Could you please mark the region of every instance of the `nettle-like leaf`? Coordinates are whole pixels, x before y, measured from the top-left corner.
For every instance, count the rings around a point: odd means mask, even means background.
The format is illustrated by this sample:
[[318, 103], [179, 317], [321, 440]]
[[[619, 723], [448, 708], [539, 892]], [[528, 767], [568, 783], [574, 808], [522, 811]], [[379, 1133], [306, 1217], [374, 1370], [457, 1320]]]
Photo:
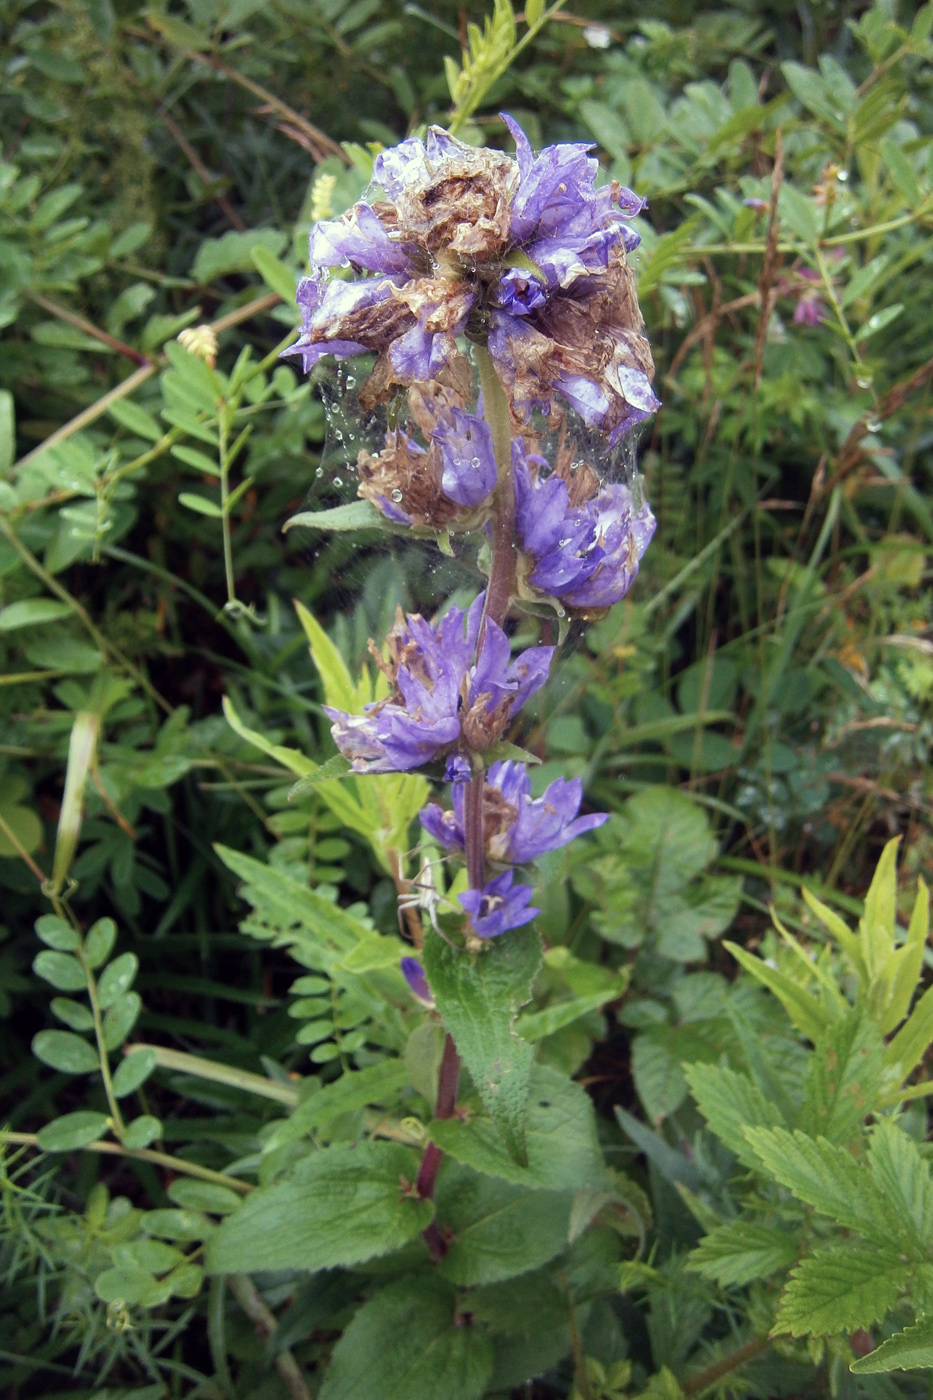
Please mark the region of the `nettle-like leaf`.
[[428, 931], [423, 950], [423, 962], [441, 1017], [451, 1033], [473, 1081], [512, 1158], [523, 1168], [529, 1162], [523, 1125], [535, 1048], [518, 1034], [514, 1025], [520, 1009], [531, 1000], [531, 986], [541, 962], [540, 937], [528, 925], [502, 938], [491, 940], [477, 954], [457, 951], [435, 933]]
[[881, 1080], [883, 1060], [883, 1045], [878, 1027], [866, 1014], [854, 1011], [841, 1020], [830, 1024], [817, 1040], [813, 1053], [809, 1056], [804, 1091], [803, 1124], [811, 1136], [821, 1136], [838, 1143], [846, 1143], [858, 1133], [865, 1118], [874, 1108]]
[[933, 1249], [933, 1171], [928, 1160], [922, 1155], [917, 1144], [900, 1128], [889, 1119], [881, 1119], [873, 1130], [867, 1152], [873, 1178], [907, 1231], [912, 1237], [912, 1252], [915, 1258], [922, 1258]]
[[300, 1161], [288, 1179], [269, 1187], [258, 1187], [209, 1239], [204, 1259], [209, 1273], [223, 1273], [290, 1268], [316, 1270], [357, 1263], [396, 1250], [415, 1237], [432, 1221], [434, 1202], [417, 1198], [413, 1186], [418, 1170], [417, 1153], [396, 1143], [369, 1142], [325, 1148]]
[[794, 1263], [798, 1255], [798, 1244], [793, 1234], [784, 1229], [770, 1228], [745, 1218], [716, 1227], [710, 1231], [690, 1255], [687, 1267], [722, 1286], [743, 1285], [759, 1279], [765, 1279]]
[[766, 1097], [747, 1075], [719, 1066], [695, 1063], [684, 1067], [685, 1076], [698, 1107], [711, 1129], [739, 1159], [745, 1166], [758, 1167], [760, 1163], [755, 1147], [749, 1140], [748, 1131], [751, 1127], [772, 1128], [784, 1125], [785, 1120], [778, 1105]]
[[774, 1326], [775, 1333], [788, 1332], [793, 1336], [825, 1336], [871, 1326], [882, 1319], [896, 1304], [910, 1279], [911, 1266], [894, 1250], [873, 1244], [842, 1244], [815, 1251], [793, 1271], [781, 1300]]
[[580, 893], [599, 907], [593, 918], [594, 925], [606, 940], [633, 949], [646, 944], [654, 951], [676, 962], [705, 960], [707, 940], [718, 936], [730, 925], [738, 907], [740, 880], [734, 877], [704, 874], [718, 851], [706, 813], [678, 790], [657, 786], [634, 795], [595, 837], [601, 853], [574, 874], [574, 882]]
[[933, 1368], [933, 1318], [929, 1318], [892, 1335], [873, 1351], [851, 1363], [850, 1370], [857, 1374], [874, 1374], [886, 1372], [924, 1368]]

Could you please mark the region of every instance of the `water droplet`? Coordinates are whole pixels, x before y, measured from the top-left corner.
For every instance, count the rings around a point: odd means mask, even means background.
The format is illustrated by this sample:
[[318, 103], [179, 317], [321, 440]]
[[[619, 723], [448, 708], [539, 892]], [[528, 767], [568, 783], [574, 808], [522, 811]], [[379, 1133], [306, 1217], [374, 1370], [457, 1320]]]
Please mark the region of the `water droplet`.
[[391, 491], [391, 499], [396, 502], [401, 502], [403, 498], [403, 494], [401, 490], [396, 488]]
[[341, 477], [337, 476], [333, 478], [333, 483], [335, 487], [342, 487], [344, 483]]
[[562, 538], [564, 539], [559, 539], [558, 544], [560, 548], [566, 548], [570, 542], [570, 538]]
[[346, 384], [347, 388], [351, 389], [355, 388], [357, 382], [355, 376], [349, 375], [346, 379]]
[[558, 607], [556, 610], [557, 616], [562, 618], [566, 615], [564, 607]]
[[870, 374], [856, 379], [857, 386], [861, 389], [868, 389], [872, 387], [873, 382], [873, 378]]
[[319, 466], [315, 472], [315, 477], [320, 479], [323, 475], [323, 468]]
[[462, 459], [459, 457], [455, 457], [453, 460], [453, 466], [458, 467], [462, 465]]
[[848, 172], [845, 170], [839, 170], [836, 177], [839, 182], [846, 182], [848, 179]]
[[867, 422], [867, 428], [870, 433], [878, 433], [882, 430], [883, 424], [881, 420], [872, 419]]
[[481, 465], [481, 461], [478, 456], [474, 456], [471, 460], [470, 466], [474, 469], [478, 469]]
[[335, 437], [338, 442], [342, 442], [344, 437], [344, 433], [340, 430], [338, 428], [335, 432]]

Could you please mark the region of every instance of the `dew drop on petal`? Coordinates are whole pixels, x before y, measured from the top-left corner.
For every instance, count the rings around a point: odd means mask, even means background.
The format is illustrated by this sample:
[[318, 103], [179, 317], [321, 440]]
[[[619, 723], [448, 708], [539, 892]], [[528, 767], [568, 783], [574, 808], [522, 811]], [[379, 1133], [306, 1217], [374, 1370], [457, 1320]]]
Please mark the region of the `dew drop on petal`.
[[401, 490], [396, 488], [391, 491], [391, 499], [396, 502], [401, 502], [403, 498], [403, 494]]
[[323, 475], [323, 468], [319, 466], [315, 472], [315, 477], [320, 479]]
[[333, 478], [333, 483], [335, 487], [342, 487], [344, 483], [341, 477], [337, 476]]
[[356, 378], [353, 376], [347, 376], [346, 383], [346, 387], [350, 389], [355, 388], [356, 384]]
[[478, 456], [474, 456], [471, 460], [470, 464], [473, 469], [477, 469], [481, 466], [481, 461]]

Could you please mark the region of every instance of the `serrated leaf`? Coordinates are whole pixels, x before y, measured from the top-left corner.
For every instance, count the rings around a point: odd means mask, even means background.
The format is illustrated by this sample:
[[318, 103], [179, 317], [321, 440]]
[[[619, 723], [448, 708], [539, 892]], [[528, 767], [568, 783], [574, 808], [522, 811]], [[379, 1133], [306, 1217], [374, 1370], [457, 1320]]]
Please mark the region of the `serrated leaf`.
[[438, 1272], [461, 1287], [487, 1284], [511, 1278], [543, 1265], [566, 1248], [573, 1196], [571, 1192], [529, 1191], [500, 1179], [476, 1173], [469, 1168], [452, 1163], [442, 1173], [437, 1192], [438, 1218], [453, 1237]]
[[471, 1400], [482, 1400], [492, 1369], [492, 1347], [485, 1330], [456, 1317], [456, 1290], [438, 1278], [409, 1277], [396, 1281], [361, 1306], [334, 1349], [320, 1392], [320, 1400]]
[[821, 1136], [843, 1145], [859, 1132], [862, 1122], [874, 1108], [881, 1079], [884, 1046], [877, 1025], [867, 1014], [853, 1010], [844, 1018], [829, 1025], [816, 1041], [813, 1052], [808, 1058], [804, 1092], [803, 1125], [812, 1137]]
[[717, 1065], [696, 1063], [684, 1066], [684, 1073], [698, 1107], [711, 1129], [745, 1166], [755, 1167], [759, 1165], [757, 1154], [747, 1138], [746, 1130], [751, 1127], [772, 1128], [783, 1126], [783, 1116], [778, 1105], [766, 1098], [748, 1076]]
[[793, 1336], [825, 1336], [869, 1327], [882, 1319], [896, 1304], [910, 1277], [911, 1267], [891, 1251], [877, 1245], [836, 1245], [819, 1250], [801, 1262], [793, 1272], [783, 1294], [774, 1325], [775, 1333], [789, 1332]]
[[744, 1285], [753, 1281], [766, 1279], [776, 1272], [793, 1264], [797, 1260], [798, 1246], [793, 1235], [784, 1230], [769, 1228], [748, 1220], [736, 1220], [712, 1229], [689, 1255], [686, 1267], [714, 1281], [723, 1287]]
[[491, 1119], [477, 1116], [466, 1121], [456, 1118], [431, 1124], [431, 1137], [445, 1153], [477, 1171], [521, 1185], [555, 1189], [578, 1189], [588, 1186], [604, 1188], [611, 1184], [599, 1142], [592, 1102], [584, 1089], [549, 1066], [537, 1065], [532, 1068], [525, 1124], [528, 1167], [519, 1166], [507, 1151]]
[[205, 1253], [207, 1272], [217, 1273], [296, 1268], [310, 1271], [357, 1263], [396, 1250], [419, 1234], [433, 1218], [434, 1202], [415, 1198], [411, 1186], [417, 1176], [418, 1160], [416, 1153], [396, 1143], [369, 1142], [325, 1148], [300, 1161], [288, 1179], [270, 1187], [259, 1187], [209, 1238]]
[[907, 1370], [933, 1367], [933, 1318], [920, 1320], [917, 1324], [892, 1335], [873, 1351], [851, 1363], [849, 1370], [857, 1374], [874, 1374], [899, 1370]]
[[89, 1111], [77, 1111], [55, 1119], [42, 1127], [37, 1134], [38, 1147], [45, 1152], [60, 1152], [83, 1148], [106, 1134], [109, 1120], [105, 1114]]
[[748, 1127], [744, 1131], [746, 1139], [765, 1170], [797, 1197], [844, 1228], [852, 1229], [883, 1247], [904, 1234], [901, 1224], [866, 1167], [856, 1161], [847, 1150], [824, 1139], [814, 1139], [799, 1131], [792, 1133], [782, 1128], [769, 1129]]
[[868, 974], [871, 979], [882, 975], [888, 959], [894, 950], [894, 932], [896, 921], [896, 863], [899, 837], [886, 842], [874, 873], [871, 884], [865, 898], [865, 910], [859, 926]]
[[873, 1179], [886, 1198], [893, 1212], [914, 1238], [913, 1255], [919, 1259], [933, 1246], [933, 1176], [929, 1162], [922, 1156], [917, 1144], [899, 1127], [889, 1119], [883, 1118], [877, 1122], [872, 1132], [868, 1153]]
[[287, 531], [297, 527], [339, 532], [366, 529], [386, 530], [390, 523], [369, 500], [359, 500], [321, 511], [303, 511], [289, 518], [282, 528]]
[[888, 1002], [881, 1024], [882, 1034], [888, 1034], [897, 1027], [907, 1014], [922, 972], [924, 951], [929, 933], [929, 890], [923, 879], [919, 877], [917, 892], [905, 943], [893, 954], [889, 964], [888, 993]]
[[525, 1108], [534, 1056], [533, 1047], [516, 1033], [515, 1024], [519, 1011], [531, 998], [531, 985], [541, 963], [541, 944], [538, 934], [527, 925], [491, 941], [478, 953], [460, 952], [432, 931], [427, 934], [423, 949], [423, 962], [442, 1020], [453, 1037], [471, 1077], [512, 1158], [522, 1167], [528, 1162], [524, 1131]]
[[761, 960], [732, 942], [724, 940], [723, 945], [741, 965], [747, 971], [770, 990], [783, 1005], [795, 1027], [811, 1040], [815, 1042], [830, 1022], [830, 1015], [818, 999], [778, 969], [770, 967]]

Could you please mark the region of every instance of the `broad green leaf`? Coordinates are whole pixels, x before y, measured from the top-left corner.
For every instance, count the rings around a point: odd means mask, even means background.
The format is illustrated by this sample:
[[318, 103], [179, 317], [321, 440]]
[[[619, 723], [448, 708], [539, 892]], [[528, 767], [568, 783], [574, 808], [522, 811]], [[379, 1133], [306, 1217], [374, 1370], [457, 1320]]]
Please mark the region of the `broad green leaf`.
[[479, 953], [460, 952], [430, 930], [425, 939], [422, 961], [442, 1019], [453, 1037], [473, 1081], [513, 1160], [523, 1167], [528, 1165], [524, 1128], [525, 1109], [534, 1054], [533, 1047], [516, 1033], [515, 1022], [520, 1009], [531, 999], [531, 985], [541, 963], [540, 937], [527, 925], [488, 942]]
[[335, 1347], [320, 1392], [320, 1400], [482, 1400], [492, 1369], [492, 1347], [484, 1329], [472, 1324], [468, 1315], [458, 1320], [456, 1292], [438, 1278], [407, 1277], [390, 1285], [361, 1306]]
[[126, 1057], [117, 1067], [112, 1080], [114, 1094], [118, 1097], [123, 1097], [135, 1091], [153, 1071], [156, 1066], [155, 1051], [150, 1047], [143, 1047]]
[[142, 1007], [141, 999], [138, 993], [132, 991], [122, 994], [107, 1010], [103, 1019], [103, 1035], [106, 1048], [112, 1051], [119, 1047], [126, 1039], [135, 1024]]
[[184, 1257], [177, 1248], [155, 1239], [141, 1239], [118, 1245], [113, 1251], [115, 1262], [124, 1267], [137, 1267], [155, 1274], [164, 1274], [181, 1263]]
[[43, 915], [35, 922], [35, 930], [39, 938], [49, 947], [62, 952], [73, 952], [81, 946], [81, 938], [77, 931], [64, 920], [55, 915]]
[[214, 1226], [204, 1213], [189, 1210], [162, 1208], [142, 1213], [141, 1226], [149, 1235], [165, 1239], [186, 1241], [203, 1240]]
[[792, 1134], [783, 1128], [746, 1127], [745, 1137], [764, 1169], [797, 1197], [844, 1228], [854, 1230], [883, 1247], [903, 1237], [903, 1226], [867, 1168], [856, 1162], [848, 1151], [823, 1139], [813, 1139], [798, 1130]]
[[160, 13], [153, 9], [145, 13], [150, 26], [162, 34], [169, 43], [177, 47], [197, 51], [205, 50], [211, 47], [211, 40], [195, 27], [176, 17]]
[[745, 1166], [758, 1167], [758, 1159], [747, 1138], [745, 1129], [753, 1126], [767, 1128], [782, 1126], [783, 1116], [779, 1107], [764, 1096], [748, 1076], [718, 1065], [694, 1063], [684, 1066], [684, 1073], [698, 1107], [712, 1130], [739, 1159]]
[[203, 285], [234, 272], [251, 270], [253, 264], [253, 253], [258, 248], [263, 248], [273, 257], [277, 257], [285, 249], [288, 239], [286, 233], [271, 229], [262, 229], [243, 232], [230, 231], [217, 239], [206, 239], [200, 246], [192, 268], [192, 278]]
[[911, 1267], [894, 1252], [879, 1245], [832, 1245], [816, 1251], [801, 1262], [792, 1273], [781, 1300], [774, 1326], [775, 1333], [788, 1332], [793, 1336], [825, 1336], [869, 1327], [881, 1320], [896, 1304], [910, 1277]]
[[415, 1198], [413, 1186], [418, 1170], [418, 1154], [398, 1144], [372, 1141], [351, 1146], [343, 1145], [326, 1148], [300, 1161], [288, 1179], [270, 1187], [260, 1187], [210, 1236], [205, 1253], [206, 1270], [212, 1273], [247, 1272], [296, 1268], [310, 1271], [358, 1263], [399, 1248], [424, 1230], [434, 1215], [434, 1202]]
[[223, 712], [227, 722], [237, 735], [301, 778], [318, 771], [318, 766], [298, 751], [271, 742], [260, 733], [247, 727], [238, 716], [229, 697], [223, 696], [222, 701]]
[[104, 970], [98, 982], [98, 999], [102, 1009], [106, 1009], [127, 991], [135, 978], [139, 963], [136, 954], [127, 952], [114, 959]]
[[79, 961], [71, 954], [48, 950], [44, 950], [37, 955], [33, 963], [33, 969], [37, 975], [60, 991], [84, 991], [87, 987], [87, 977]]
[[880, 1084], [883, 1060], [883, 1044], [877, 1024], [864, 1012], [853, 1010], [841, 1020], [831, 1023], [817, 1040], [807, 1062], [802, 1123], [811, 1137], [826, 1137], [829, 1141], [845, 1144], [858, 1134], [867, 1115], [874, 1109]]
[[284, 303], [291, 306], [295, 303], [296, 293], [296, 279], [292, 271], [273, 254], [268, 247], [258, 244], [251, 249], [250, 256], [253, 264], [267, 285], [281, 297]]
[[528, 1167], [519, 1166], [508, 1153], [492, 1121], [481, 1116], [464, 1121], [457, 1118], [431, 1124], [431, 1138], [450, 1156], [480, 1172], [521, 1185], [555, 1189], [580, 1189], [587, 1186], [604, 1187], [610, 1184], [597, 1134], [593, 1104], [583, 1088], [549, 1067], [538, 1065], [532, 1069], [525, 1125]]
[[536, 1042], [552, 1034], [622, 995], [624, 988], [612, 987], [591, 994], [556, 1003], [536, 1012], [529, 1012], [519, 1016], [515, 1030], [527, 1041]]
[[850, 1370], [857, 1374], [873, 1374], [901, 1370], [907, 1370], [933, 1367], [933, 1318], [920, 1320], [917, 1324], [892, 1335], [873, 1351], [851, 1363]]
[[99, 1298], [106, 1303], [119, 1301], [128, 1306], [150, 1306], [165, 1300], [165, 1295], [154, 1277], [147, 1271], [133, 1267], [117, 1267], [107, 1269], [99, 1275], [95, 1281], [95, 1290]]
[[94, 1027], [94, 1018], [88, 1006], [68, 998], [57, 997], [52, 1000], [50, 1007], [54, 1015], [72, 1030], [80, 1032], [91, 1031]]
[[100, 1068], [97, 1050], [78, 1035], [68, 1031], [42, 1030], [33, 1038], [32, 1047], [34, 1054], [46, 1064], [65, 1073], [82, 1074], [96, 1071]]
[[865, 899], [865, 911], [859, 926], [865, 960], [870, 980], [882, 976], [888, 959], [894, 951], [894, 931], [896, 923], [896, 863], [899, 838], [894, 838], [886, 843]]
[[106, 1135], [109, 1120], [105, 1114], [89, 1111], [76, 1111], [53, 1120], [41, 1128], [37, 1135], [38, 1145], [41, 1151], [52, 1152], [68, 1151], [81, 1148]]
[[369, 500], [359, 500], [321, 511], [303, 511], [289, 518], [282, 529], [287, 531], [297, 527], [339, 532], [376, 529], [384, 532], [391, 525]]
[[96, 921], [86, 935], [84, 949], [85, 959], [89, 967], [96, 969], [106, 962], [113, 949], [117, 934], [116, 924], [109, 918], [103, 918]]
[[811, 1040], [815, 1042], [830, 1022], [830, 1015], [820, 1001], [786, 974], [775, 968], [771, 968], [760, 959], [732, 942], [724, 940], [723, 945], [741, 965], [748, 972], [772, 991], [784, 1007], [795, 1027]]
[[238, 1210], [243, 1200], [243, 1195], [230, 1188], [212, 1182], [193, 1180], [189, 1178], [178, 1178], [170, 1184], [167, 1191], [168, 1197], [177, 1205], [187, 1210], [203, 1211], [212, 1214], [228, 1215]]
[[914, 1241], [911, 1253], [920, 1260], [933, 1246], [933, 1175], [928, 1161], [922, 1156], [917, 1144], [890, 1119], [882, 1118], [876, 1124], [872, 1132], [868, 1153], [873, 1179], [894, 1212]]
[[142, 1114], [128, 1124], [123, 1141], [125, 1146], [134, 1150], [143, 1149], [148, 1147], [161, 1136], [163, 1129], [160, 1120], [149, 1114]]
[[357, 1071], [348, 1071], [299, 1103], [288, 1119], [276, 1125], [265, 1144], [266, 1151], [271, 1151], [314, 1130], [326, 1129], [328, 1125], [345, 1114], [370, 1105], [383, 1105], [392, 1100], [409, 1082], [408, 1069], [402, 1060], [390, 1059]]
[[749, 1220], [741, 1219], [717, 1227], [709, 1232], [691, 1253], [686, 1266], [724, 1287], [744, 1285], [753, 1281], [768, 1278], [777, 1271], [791, 1266], [797, 1259], [798, 1245], [794, 1235], [784, 1230], [766, 1227]]
[[9, 604], [0, 610], [0, 633], [31, 627], [45, 625], [72, 615], [73, 610], [69, 604], [48, 598], [36, 598], [23, 600]]
[[410, 951], [410, 946], [395, 936], [376, 933], [370, 933], [358, 943], [356, 947], [342, 959], [341, 967], [353, 972], [364, 972], [391, 967], [398, 967], [401, 959]]
[[101, 669], [105, 660], [104, 654], [95, 647], [72, 636], [46, 634], [24, 646], [24, 654], [32, 665], [73, 674], [93, 674]]
[[453, 1283], [464, 1286], [493, 1283], [538, 1268], [566, 1248], [573, 1196], [571, 1192], [529, 1191], [497, 1178], [480, 1174], [467, 1167], [448, 1162], [442, 1173], [437, 1192], [437, 1215], [443, 1229], [454, 1232], [449, 1249], [440, 1266], [440, 1272]]

